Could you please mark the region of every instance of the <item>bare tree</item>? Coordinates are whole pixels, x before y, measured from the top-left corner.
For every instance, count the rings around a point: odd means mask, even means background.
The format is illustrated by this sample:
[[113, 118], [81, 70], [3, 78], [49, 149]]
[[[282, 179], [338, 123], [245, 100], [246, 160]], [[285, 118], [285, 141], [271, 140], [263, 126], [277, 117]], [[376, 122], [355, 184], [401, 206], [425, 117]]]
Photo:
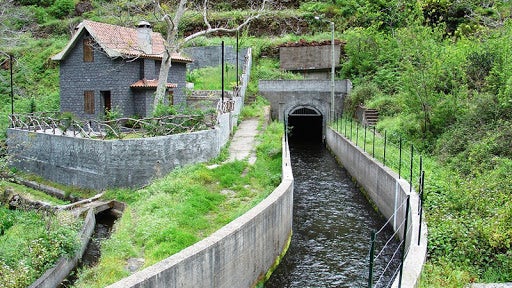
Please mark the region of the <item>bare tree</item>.
[[[183, 38], [179, 39], [179, 32], [178, 27], [187, 8], [187, 0], [181, 0], [174, 6], [173, 16], [162, 6], [160, 0], [153, 0], [154, 3], [155, 13], [160, 19], [166, 23], [167, 33], [165, 40], [165, 51], [162, 58], [162, 62], [159, 73], [159, 80], [154, 100], [154, 110], [158, 104], [162, 102], [165, 96], [166, 86], [169, 70], [171, 66], [171, 58], [174, 53], [177, 53], [184, 44], [197, 37], [213, 33], [221, 32], [225, 33], [236, 32], [267, 11], [266, 6], [269, 0], [262, 0], [256, 8], [251, 7], [251, 13], [247, 16], [243, 22], [231, 27], [227, 24], [225, 26], [213, 27], [208, 19], [208, 0], [204, 0], [202, 8], [203, 20], [206, 27], [205, 29]], [[171, 3], [165, 3], [168, 5]]]

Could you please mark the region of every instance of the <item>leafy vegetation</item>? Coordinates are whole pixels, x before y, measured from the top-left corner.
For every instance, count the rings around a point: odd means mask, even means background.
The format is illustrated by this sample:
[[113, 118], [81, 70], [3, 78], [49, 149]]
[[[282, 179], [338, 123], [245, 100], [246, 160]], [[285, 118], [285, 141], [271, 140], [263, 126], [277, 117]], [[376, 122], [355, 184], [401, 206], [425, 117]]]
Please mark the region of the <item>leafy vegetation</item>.
[[5, 205], [0, 205], [0, 287], [27, 287], [47, 270], [52, 267], [61, 256], [72, 257], [80, 244], [78, 234], [81, 222], [65, 212], [60, 212], [56, 214], [46, 214], [42, 212], [30, 211], [9, 210]]
[[[277, 12], [259, 26], [253, 25], [241, 34], [241, 47], [253, 47], [254, 64], [252, 78], [293, 79], [301, 77], [279, 71], [277, 48], [280, 44], [304, 38], [308, 40], [329, 39], [328, 27], [323, 22], [313, 20], [318, 15], [335, 23], [336, 37], [346, 41], [345, 54], [338, 77], [352, 79], [354, 89], [345, 106], [347, 115], [359, 104], [379, 109], [381, 117], [376, 130], [408, 140], [429, 159], [425, 205], [429, 231], [429, 257], [422, 282], [423, 287], [460, 287], [474, 281], [511, 281], [512, 209], [511, 205], [512, 145], [512, 89], [511, 48], [512, 30], [510, 1], [468, 1], [434, 0], [402, 1], [325, 0], [321, 1], [290, 1], [288, 9]], [[47, 58], [61, 49], [68, 39], [68, 28], [85, 18], [117, 24], [133, 24], [135, 18], [149, 19], [150, 6], [144, 1], [114, 1], [92, 0], [92, 9], [79, 16], [69, 14], [65, 1], [44, 1], [22, 0], [14, 7], [11, 1], [0, 2], [0, 9], [16, 16], [0, 19], [10, 29], [0, 31], [11, 39], [0, 43], [0, 50], [14, 54], [15, 111], [49, 111], [58, 109], [58, 71]], [[215, 6], [220, 12], [212, 11], [213, 19], [239, 19], [244, 12], [234, 3], [216, 1]], [[9, 70], [2, 65], [0, 72], [1, 115], [10, 113]], [[219, 44], [221, 40], [234, 45], [234, 36], [196, 39], [191, 45]], [[184, 29], [194, 29], [202, 25], [199, 12], [190, 11]], [[124, 197], [135, 202], [137, 193], [118, 193], [115, 197]], [[252, 80], [249, 87], [250, 93], [257, 94], [257, 82]], [[0, 117], [0, 127], [7, 128], [7, 117]], [[298, 18], [300, 25], [292, 27], [287, 21]], [[155, 30], [163, 31], [162, 23], [156, 23]], [[123, 219], [128, 227], [135, 219]], [[130, 253], [136, 255], [141, 252], [136, 249]], [[271, 30], [275, 34], [262, 34]], [[5, 63], [3, 53], [0, 62]]]
[[[400, 135], [434, 160], [427, 171], [425, 208], [429, 227], [428, 262], [423, 283], [424, 287], [460, 287], [470, 282], [503, 282], [512, 279], [511, 257], [512, 210], [510, 181], [511, 161], [510, 113], [512, 97], [508, 87], [511, 78], [509, 50], [511, 32], [511, 22], [503, 21], [499, 28], [480, 25], [470, 33], [463, 29], [471, 16], [455, 21], [433, 24], [430, 20], [427, 27], [420, 18], [407, 27], [394, 29], [392, 34], [372, 26], [365, 29], [357, 28], [349, 29], [344, 33], [347, 43], [345, 50], [349, 60], [343, 65], [342, 76], [353, 80], [355, 88], [346, 105], [348, 114], [352, 112], [358, 103], [381, 110], [381, 119], [377, 127], [380, 132], [387, 131], [388, 135]], [[490, 8], [499, 9], [498, 5]]]
[[134, 257], [143, 257], [145, 268], [199, 241], [244, 213], [268, 195], [280, 183], [281, 165], [281, 142], [282, 132], [281, 125], [276, 122], [270, 125], [260, 137], [261, 144], [257, 148], [257, 162], [250, 167], [246, 161], [238, 161], [220, 164], [217, 168], [210, 168], [205, 164], [199, 164], [177, 169], [164, 178], [156, 181], [146, 188], [137, 191], [113, 190], [107, 192], [107, 197], [125, 202], [128, 206], [121, 219], [116, 223], [115, 230], [110, 239], [103, 242], [101, 260], [97, 266], [81, 271], [76, 287], [102, 287], [129, 275], [124, 268], [128, 259]]
[[[187, 82], [191, 82], [194, 83], [194, 89], [199, 90], [222, 90], [222, 81], [218, 81], [222, 72], [222, 66], [217, 67], [207, 67], [199, 69], [196, 69], [187, 73]], [[237, 84], [236, 69], [236, 65], [226, 64], [224, 67], [225, 78], [224, 81], [224, 89], [228, 90], [233, 88]]]

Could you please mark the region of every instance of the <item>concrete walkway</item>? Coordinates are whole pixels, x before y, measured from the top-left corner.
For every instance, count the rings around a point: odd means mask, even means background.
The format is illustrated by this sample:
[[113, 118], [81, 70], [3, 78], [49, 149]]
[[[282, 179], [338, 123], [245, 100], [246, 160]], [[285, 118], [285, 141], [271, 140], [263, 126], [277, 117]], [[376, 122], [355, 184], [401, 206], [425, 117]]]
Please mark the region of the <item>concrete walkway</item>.
[[258, 128], [259, 120], [255, 118], [251, 119], [243, 120], [238, 127], [231, 141], [229, 149], [229, 156], [228, 163], [236, 160], [247, 160], [251, 166], [256, 162], [256, 136], [258, 133]]

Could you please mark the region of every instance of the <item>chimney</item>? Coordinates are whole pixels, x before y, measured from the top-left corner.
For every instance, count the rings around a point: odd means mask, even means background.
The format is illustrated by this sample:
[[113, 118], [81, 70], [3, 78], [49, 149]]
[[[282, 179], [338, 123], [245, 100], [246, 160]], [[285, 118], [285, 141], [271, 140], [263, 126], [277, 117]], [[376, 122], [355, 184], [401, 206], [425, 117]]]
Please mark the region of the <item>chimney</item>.
[[138, 48], [145, 54], [152, 54], [152, 28], [150, 23], [146, 21], [140, 21], [137, 25], [137, 40]]

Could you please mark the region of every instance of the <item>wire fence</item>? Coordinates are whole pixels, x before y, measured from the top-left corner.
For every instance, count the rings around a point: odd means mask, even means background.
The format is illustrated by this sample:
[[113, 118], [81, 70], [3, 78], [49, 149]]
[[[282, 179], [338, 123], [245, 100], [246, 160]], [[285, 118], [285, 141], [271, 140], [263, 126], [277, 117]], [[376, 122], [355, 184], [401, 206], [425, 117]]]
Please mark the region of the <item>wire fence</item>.
[[357, 121], [352, 118], [346, 117], [340, 117], [336, 115], [335, 121], [331, 123], [331, 127], [344, 136], [384, 165], [395, 171], [398, 175], [399, 179], [404, 179], [408, 181], [412, 191], [412, 187], [419, 188], [421, 173], [423, 169], [422, 156], [419, 155], [412, 144], [407, 144], [400, 135], [388, 135], [386, 130], [383, 134], [376, 131], [375, 127], [366, 126], [362, 125]]
[[[399, 178], [409, 181], [410, 193], [414, 186], [419, 195], [418, 212], [419, 217], [418, 238], [418, 245], [420, 245], [423, 207], [423, 200], [425, 176], [422, 156], [416, 152], [413, 145], [408, 144], [398, 135], [389, 136], [385, 130], [383, 134], [377, 132], [374, 126], [362, 125], [352, 118], [336, 116], [330, 126], [375, 159], [396, 172]], [[407, 196], [406, 200], [397, 207], [394, 213], [380, 229], [371, 234], [370, 241], [368, 275], [368, 287], [390, 287], [393, 283], [395, 278], [399, 277], [399, 286], [401, 288], [403, 263], [408, 251], [406, 243], [413, 234], [408, 234], [413, 223], [409, 223], [410, 205], [410, 196]], [[397, 212], [404, 209], [405, 204], [405, 215], [399, 223], [394, 223], [394, 233], [386, 238], [382, 232], [386, 228], [391, 229], [391, 220], [397, 217]], [[401, 239], [397, 245], [394, 239]], [[399, 236], [400, 231], [404, 232], [401, 238]], [[380, 261], [381, 265], [374, 265]]]
[[[380, 229], [371, 233], [368, 264], [368, 287], [390, 287], [398, 275], [399, 278], [399, 287], [401, 287], [401, 279], [404, 259], [407, 253], [406, 248], [408, 231], [410, 231], [411, 225], [408, 220], [409, 219], [410, 203], [408, 197], [396, 210], [394, 214], [384, 223]], [[396, 217], [395, 213], [405, 209], [405, 216], [397, 225], [395, 230], [390, 235], [383, 233], [385, 229], [389, 229], [393, 230], [391, 226], [391, 221]], [[400, 238], [400, 231], [403, 231], [402, 237]], [[375, 264], [380, 262], [380, 267]], [[402, 239], [397, 242], [396, 239]]]

